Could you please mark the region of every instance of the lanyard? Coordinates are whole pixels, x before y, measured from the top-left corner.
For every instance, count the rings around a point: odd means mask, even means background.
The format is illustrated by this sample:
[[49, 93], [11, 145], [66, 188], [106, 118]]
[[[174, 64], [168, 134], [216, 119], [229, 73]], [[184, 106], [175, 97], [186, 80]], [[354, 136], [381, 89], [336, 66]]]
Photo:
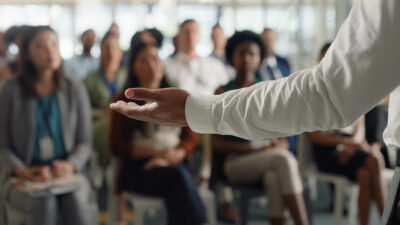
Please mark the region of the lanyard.
[[38, 102], [40, 109], [42, 118], [45, 123], [46, 128], [47, 132], [47, 135], [51, 137], [51, 132], [50, 117], [52, 113], [52, 103], [53, 103], [52, 99], [53, 99], [51, 95], [50, 98], [48, 102], [47, 107], [46, 106], [43, 100], [43, 99], [38, 100]]
[[102, 75], [105, 83], [111, 94], [112, 99], [116, 94], [118, 91], [118, 80], [119, 76], [118, 74], [114, 82], [112, 83], [109, 82], [106, 77], [104, 70], [101, 70]]

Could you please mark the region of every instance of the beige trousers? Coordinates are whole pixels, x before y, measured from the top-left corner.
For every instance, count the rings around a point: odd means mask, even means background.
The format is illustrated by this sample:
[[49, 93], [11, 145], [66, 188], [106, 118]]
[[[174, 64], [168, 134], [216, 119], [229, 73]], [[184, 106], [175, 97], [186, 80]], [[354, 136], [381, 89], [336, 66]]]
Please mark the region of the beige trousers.
[[229, 156], [225, 164], [225, 172], [230, 182], [235, 183], [254, 183], [262, 181], [265, 189], [268, 194], [268, 216], [272, 218], [283, 217], [285, 213], [285, 206], [283, 196], [302, 193], [303, 189], [296, 159], [289, 151], [280, 149], [275, 149], [273, 150], [266, 150], [243, 156], [233, 155]]

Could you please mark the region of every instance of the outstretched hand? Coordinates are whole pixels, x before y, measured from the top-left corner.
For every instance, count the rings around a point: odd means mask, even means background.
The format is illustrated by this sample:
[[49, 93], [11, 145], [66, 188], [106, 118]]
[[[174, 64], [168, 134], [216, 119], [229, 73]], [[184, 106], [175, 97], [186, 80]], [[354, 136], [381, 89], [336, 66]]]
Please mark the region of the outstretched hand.
[[175, 88], [157, 89], [132, 88], [125, 91], [125, 96], [130, 99], [135, 100], [143, 100], [147, 102], [145, 105], [140, 106], [132, 102], [119, 101], [110, 105], [110, 108], [130, 118], [143, 121], [159, 124], [184, 127], [184, 126], [188, 126], [185, 114], [185, 106], [186, 100], [189, 95], [189, 93], [183, 90]]

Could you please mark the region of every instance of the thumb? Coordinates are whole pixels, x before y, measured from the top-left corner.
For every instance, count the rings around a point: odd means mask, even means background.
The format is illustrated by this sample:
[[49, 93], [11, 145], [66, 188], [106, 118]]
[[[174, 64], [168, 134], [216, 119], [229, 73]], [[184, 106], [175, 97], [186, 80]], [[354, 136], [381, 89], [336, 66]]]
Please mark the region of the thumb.
[[130, 88], [125, 91], [125, 96], [130, 99], [135, 100], [143, 100], [150, 101], [154, 102], [158, 100], [158, 95], [156, 91], [143, 88]]

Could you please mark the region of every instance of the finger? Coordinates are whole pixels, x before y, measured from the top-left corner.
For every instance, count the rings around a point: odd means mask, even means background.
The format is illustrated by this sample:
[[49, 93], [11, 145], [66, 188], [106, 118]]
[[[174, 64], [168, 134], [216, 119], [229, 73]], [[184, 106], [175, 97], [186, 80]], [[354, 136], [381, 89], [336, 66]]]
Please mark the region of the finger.
[[130, 88], [132, 89], [127, 89], [125, 92], [125, 96], [130, 99], [139, 100], [143, 100], [150, 101], [154, 102], [158, 100], [158, 92], [154, 90], [151, 90], [143, 88]]
[[138, 119], [145, 120], [149, 118], [145, 117], [150, 114], [150, 112], [154, 110], [155, 103], [143, 105], [144, 106], [140, 106], [134, 103], [127, 103], [122, 101], [118, 101], [118, 102], [111, 104], [110, 107], [111, 109], [120, 113], [128, 117]]

